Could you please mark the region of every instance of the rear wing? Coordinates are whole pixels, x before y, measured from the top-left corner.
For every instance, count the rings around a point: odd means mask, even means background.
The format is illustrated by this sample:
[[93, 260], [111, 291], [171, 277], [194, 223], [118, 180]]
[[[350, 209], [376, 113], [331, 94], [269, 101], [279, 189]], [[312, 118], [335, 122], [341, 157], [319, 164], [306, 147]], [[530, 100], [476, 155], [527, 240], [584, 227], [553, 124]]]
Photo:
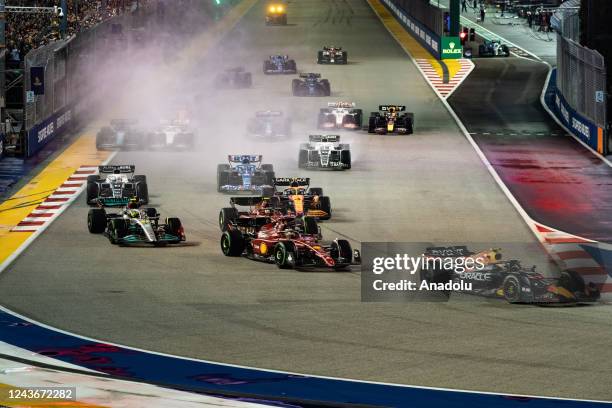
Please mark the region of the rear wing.
[[111, 126], [132, 126], [136, 124], [138, 120], [134, 119], [131, 119], [119, 118], [117, 119], [112, 119], [110, 122]]
[[428, 256], [439, 257], [464, 257], [469, 256], [475, 254], [466, 247], [468, 246], [451, 246], [449, 247], [430, 247], [426, 248], [424, 255]]
[[342, 49], [342, 47], [334, 46], [324, 46], [323, 49], [327, 51], [332, 50], [337, 51], [341, 51]]
[[382, 111], [386, 112], [389, 111], [394, 110], [397, 112], [405, 111], [406, 110], [406, 106], [404, 105], [379, 105], [379, 110]]
[[321, 76], [321, 74], [319, 73], [300, 73], [299, 76], [301, 78], [320, 78]]
[[310, 184], [310, 178], [297, 177], [289, 178], [286, 177], [282, 178], [274, 178], [273, 181], [273, 185], [276, 186], [286, 187], [290, 186], [295, 183], [299, 186], [309, 186]]
[[101, 174], [109, 174], [120, 173], [125, 174], [132, 173], [132, 175], [135, 171], [135, 165], [104, 165], [98, 167], [100, 175]]
[[309, 142], [314, 143], [318, 142], [329, 143], [338, 143], [340, 140], [340, 135], [309, 135]]
[[256, 117], [276, 117], [281, 116], [284, 114], [280, 111], [273, 111], [269, 110], [267, 111], [257, 111], [255, 114]]
[[259, 204], [265, 200], [266, 198], [259, 196], [246, 196], [242, 197], [231, 197], [230, 200], [230, 204], [240, 206], [254, 206]]
[[353, 102], [328, 102], [327, 105], [328, 107], [335, 108], [353, 108], [357, 105]]
[[245, 162], [243, 161], [247, 161], [250, 163], [261, 163], [262, 159], [262, 155], [228, 155], [228, 161], [232, 164], [239, 164]]

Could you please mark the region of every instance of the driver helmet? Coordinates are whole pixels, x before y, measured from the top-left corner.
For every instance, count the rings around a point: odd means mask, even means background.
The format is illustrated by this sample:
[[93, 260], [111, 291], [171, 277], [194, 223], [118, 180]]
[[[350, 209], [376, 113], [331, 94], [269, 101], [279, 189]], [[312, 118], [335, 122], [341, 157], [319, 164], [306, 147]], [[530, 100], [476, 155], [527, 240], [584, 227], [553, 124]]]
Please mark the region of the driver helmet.
[[139, 208], [139, 201], [137, 197], [132, 197], [128, 203], [127, 207], [130, 209], [135, 209]]

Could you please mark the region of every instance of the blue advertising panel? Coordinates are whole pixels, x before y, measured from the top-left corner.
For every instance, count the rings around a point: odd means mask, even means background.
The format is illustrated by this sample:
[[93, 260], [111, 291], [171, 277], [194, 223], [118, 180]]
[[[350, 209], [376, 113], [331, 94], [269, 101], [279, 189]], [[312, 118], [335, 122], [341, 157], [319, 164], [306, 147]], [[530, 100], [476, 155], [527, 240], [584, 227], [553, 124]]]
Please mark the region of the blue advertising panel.
[[38, 152], [42, 147], [55, 138], [71, 130], [74, 121], [73, 114], [73, 107], [69, 106], [60, 110], [47, 119], [30, 128], [27, 135], [27, 158]]
[[602, 153], [604, 149], [603, 145], [603, 139], [600, 135], [602, 132], [599, 127], [595, 125], [577, 112], [569, 105], [559, 90], [555, 88], [554, 102], [554, 106], [557, 112], [557, 116], [568, 129], [577, 137], [596, 151]]

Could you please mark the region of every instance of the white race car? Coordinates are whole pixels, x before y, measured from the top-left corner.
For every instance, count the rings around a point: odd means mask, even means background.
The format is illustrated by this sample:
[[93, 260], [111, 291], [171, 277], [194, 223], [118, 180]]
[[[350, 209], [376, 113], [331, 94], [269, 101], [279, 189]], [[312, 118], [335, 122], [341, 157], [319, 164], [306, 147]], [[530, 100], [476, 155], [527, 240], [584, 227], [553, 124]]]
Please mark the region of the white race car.
[[340, 135], [309, 135], [309, 143], [304, 143], [300, 145], [299, 157], [298, 162], [300, 168], [313, 168], [342, 170], [351, 168], [351, 156], [349, 144], [344, 144], [340, 143]]
[[195, 134], [193, 130], [189, 125], [189, 120], [182, 120], [162, 120], [159, 127], [147, 136], [148, 149], [176, 149], [185, 150], [194, 148], [195, 144]]
[[329, 102], [327, 108], [321, 108], [319, 113], [318, 122], [318, 128], [323, 129], [329, 129], [336, 128], [354, 130], [361, 129], [362, 123], [362, 110], [355, 108], [355, 102]]

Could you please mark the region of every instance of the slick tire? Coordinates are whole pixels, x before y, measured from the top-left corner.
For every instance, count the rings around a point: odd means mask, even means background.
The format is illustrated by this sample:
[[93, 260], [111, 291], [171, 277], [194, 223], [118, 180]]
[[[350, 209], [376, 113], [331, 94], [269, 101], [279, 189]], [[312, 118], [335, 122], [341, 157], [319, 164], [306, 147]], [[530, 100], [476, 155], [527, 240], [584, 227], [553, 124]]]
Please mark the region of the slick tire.
[[99, 196], [99, 187], [95, 180], [90, 182], [89, 178], [90, 177], [89, 175], [87, 182], [87, 204], [93, 204], [93, 203]]
[[136, 185], [136, 195], [141, 204], [146, 205], [149, 203], [149, 199], [148, 186], [146, 182], [141, 182]]
[[295, 247], [293, 243], [289, 241], [284, 241], [277, 244], [274, 249], [274, 259], [275, 263], [279, 269], [292, 269], [295, 264], [295, 253], [296, 255]]
[[350, 150], [345, 150], [341, 151], [341, 163], [344, 165], [343, 168], [349, 170], [347, 169], [351, 169], [351, 154]]
[[100, 234], [104, 232], [106, 228], [107, 222], [105, 210], [102, 208], [95, 208], [89, 210], [88, 215], [88, 229], [90, 233], [96, 234]]
[[317, 62], [318, 64], [322, 64], [323, 62], [323, 51], [318, 51]]
[[328, 220], [331, 218], [332, 214], [332, 209], [330, 199], [328, 196], [322, 196], [318, 199], [320, 200], [320, 205], [319, 209], [327, 213], [328, 214], [319, 218], [322, 220]]
[[521, 296], [521, 286], [518, 278], [514, 275], [508, 275], [504, 280], [502, 284], [502, 290], [504, 298], [510, 303], [516, 303], [520, 302]]
[[125, 219], [112, 219], [110, 223], [109, 239], [112, 244], [118, 244], [121, 239], [127, 235], [127, 227]]
[[322, 196], [323, 194], [323, 189], [319, 187], [310, 187], [308, 191], [310, 194], [315, 195]]
[[306, 150], [300, 150], [299, 152], [298, 163], [298, 167], [301, 168], [305, 168], [307, 167], [308, 159], [308, 151]]
[[238, 212], [236, 208], [230, 207], [225, 207], [227, 208], [222, 208], [219, 214], [219, 226], [221, 231], [225, 231], [228, 229], [228, 225], [235, 221], [238, 217]]
[[[334, 269], [339, 270], [344, 269], [349, 266], [352, 261], [352, 249], [350, 244], [347, 240], [341, 239], [337, 239], [331, 243], [330, 254], [336, 263]], [[339, 261], [341, 257], [343, 260]]]
[[242, 255], [246, 246], [246, 242], [241, 232], [236, 230], [230, 230], [224, 232], [221, 237], [220, 244], [222, 252], [225, 256], [232, 257], [238, 257]]
[[181, 231], [182, 229], [182, 224], [179, 218], [175, 217], [170, 217], [166, 219], [166, 224], [170, 233], [171, 234], [179, 238], [180, 239], [176, 243], [180, 242]]

